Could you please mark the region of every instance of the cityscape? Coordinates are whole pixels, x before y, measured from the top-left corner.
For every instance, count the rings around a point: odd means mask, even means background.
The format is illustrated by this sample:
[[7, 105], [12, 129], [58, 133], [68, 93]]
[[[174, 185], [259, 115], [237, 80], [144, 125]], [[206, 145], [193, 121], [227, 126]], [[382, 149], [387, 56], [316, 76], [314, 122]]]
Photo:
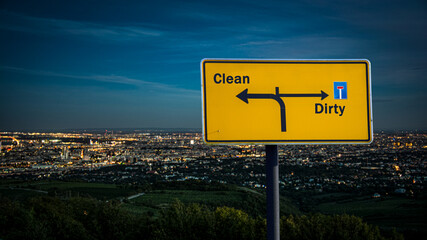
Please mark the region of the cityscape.
[[[265, 188], [265, 147], [260, 145], [210, 146], [203, 143], [201, 133], [196, 130], [183, 131], [151, 130], [104, 130], [85, 130], [60, 133], [48, 132], [1, 132], [0, 175], [2, 179], [14, 179], [30, 181], [39, 180], [69, 180], [78, 179], [83, 181], [122, 184], [138, 184], [142, 182], [200, 180], [208, 182], [216, 182], [239, 185], [254, 188]], [[427, 180], [427, 133], [413, 131], [405, 132], [375, 132], [373, 144], [367, 145], [288, 145], [279, 147], [280, 171], [280, 187], [284, 190], [293, 191], [312, 190], [318, 192], [333, 192], [337, 191], [369, 193], [376, 197], [386, 194], [418, 195], [424, 194]]]

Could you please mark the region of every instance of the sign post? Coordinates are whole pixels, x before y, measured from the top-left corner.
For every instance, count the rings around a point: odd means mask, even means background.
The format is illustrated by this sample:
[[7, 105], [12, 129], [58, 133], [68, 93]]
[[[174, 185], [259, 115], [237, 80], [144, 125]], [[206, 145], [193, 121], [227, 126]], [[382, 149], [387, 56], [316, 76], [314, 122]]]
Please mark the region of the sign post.
[[279, 168], [278, 149], [278, 145], [266, 145], [266, 174], [267, 190], [266, 188], [267, 196], [267, 240], [280, 240], [280, 222], [279, 189]]
[[279, 239], [279, 191], [278, 144], [369, 144], [373, 140], [370, 62], [366, 59], [346, 60], [267, 60], [245, 59], [203, 59], [201, 62], [203, 138], [207, 144], [259, 144], [266, 145], [267, 206], [267, 216], [268, 240]]

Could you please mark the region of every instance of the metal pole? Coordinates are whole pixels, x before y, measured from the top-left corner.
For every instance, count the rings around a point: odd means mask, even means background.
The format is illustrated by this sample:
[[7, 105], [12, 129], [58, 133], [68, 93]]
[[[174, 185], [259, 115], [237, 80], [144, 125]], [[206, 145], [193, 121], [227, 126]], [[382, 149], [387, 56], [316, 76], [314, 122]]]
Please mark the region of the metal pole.
[[279, 175], [278, 152], [278, 145], [266, 145], [266, 169], [267, 191], [267, 240], [280, 240], [280, 220], [279, 197]]

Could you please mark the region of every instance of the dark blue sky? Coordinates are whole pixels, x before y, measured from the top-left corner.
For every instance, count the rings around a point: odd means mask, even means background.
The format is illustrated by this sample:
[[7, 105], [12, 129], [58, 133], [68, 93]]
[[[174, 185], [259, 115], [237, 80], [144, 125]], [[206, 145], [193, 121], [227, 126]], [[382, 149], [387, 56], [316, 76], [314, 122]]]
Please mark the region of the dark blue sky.
[[164, 1], [13, 1], [1, 0], [0, 8], [0, 130], [35, 129], [92, 128], [175, 127], [201, 127], [200, 62], [204, 58], [328, 59], [367, 58], [372, 64], [374, 129], [427, 129], [427, 1], [308, 1]]

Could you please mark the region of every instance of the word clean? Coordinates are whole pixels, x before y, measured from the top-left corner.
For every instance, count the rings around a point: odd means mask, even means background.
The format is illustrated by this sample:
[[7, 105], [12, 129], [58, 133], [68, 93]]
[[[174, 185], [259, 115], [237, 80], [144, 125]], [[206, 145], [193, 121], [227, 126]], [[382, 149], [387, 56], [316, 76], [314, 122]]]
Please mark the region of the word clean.
[[222, 73], [222, 75], [219, 73], [215, 73], [213, 79], [216, 84], [238, 84], [248, 84], [250, 83], [250, 79], [249, 76], [234, 76], [227, 75], [224, 73]]

